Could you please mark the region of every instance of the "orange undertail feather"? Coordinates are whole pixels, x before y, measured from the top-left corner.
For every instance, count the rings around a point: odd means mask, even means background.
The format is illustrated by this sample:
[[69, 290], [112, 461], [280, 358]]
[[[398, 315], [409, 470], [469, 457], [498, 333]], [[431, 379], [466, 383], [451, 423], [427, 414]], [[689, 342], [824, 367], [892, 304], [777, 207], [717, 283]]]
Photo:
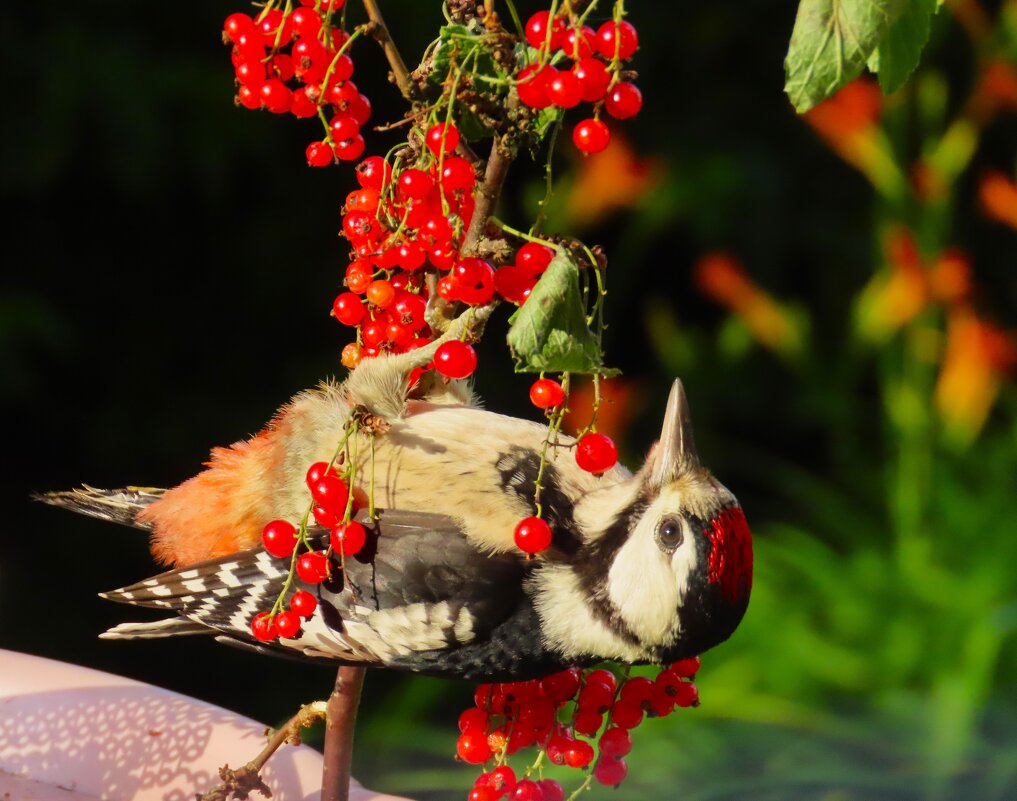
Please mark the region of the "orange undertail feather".
[[268, 501], [272, 496], [272, 480], [285, 456], [284, 449], [277, 447], [279, 433], [269, 429], [249, 440], [236, 443], [230, 447], [213, 449], [206, 470], [169, 491], [160, 499], [138, 514], [139, 521], [153, 526], [152, 554], [160, 562], [167, 565], [184, 566], [255, 547], [260, 541], [261, 529], [273, 516]]

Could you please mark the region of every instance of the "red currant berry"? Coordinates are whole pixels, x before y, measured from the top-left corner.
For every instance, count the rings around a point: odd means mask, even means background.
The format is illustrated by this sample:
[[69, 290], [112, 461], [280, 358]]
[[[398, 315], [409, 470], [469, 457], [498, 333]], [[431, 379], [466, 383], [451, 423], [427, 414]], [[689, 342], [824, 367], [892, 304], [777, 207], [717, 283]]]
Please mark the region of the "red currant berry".
[[496, 768], [488, 774], [487, 781], [487, 785], [499, 796], [511, 793], [517, 785], [517, 778], [513, 769], [508, 765], [503, 765]]
[[624, 729], [631, 729], [639, 725], [642, 721], [644, 714], [643, 710], [637, 705], [630, 702], [619, 700], [614, 706], [611, 711], [611, 718], [612, 722]]
[[642, 96], [640, 90], [633, 83], [623, 82], [613, 87], [607, 95], [605, 105], [607, 112], [616, 119], [625, 119], [633, 117], [642, 109]]
[[586, 677], [587, 684], [594, 683], [601, 683], [608, 687], [613, 694], [617, 689], [617, 679], [612, 671], [605, 669], [597, 669], [589, 673]]
[[[316, 505], [312, 509], [312, 513], [318, 525], [324, 528], [331, 528], [337, 524], [343, 515], [344, 510], [340, 509], [332, 510], [328, 510]], [[357, 350], [357, 357], [363, 358], [358, 345]], [[349, 343], [355, 346], [357, 343]]]
[[594, 749], [590, 744], [582, 740], [574, 740], [566, 750], [564, 755], [565, 763], [569, 766], [575, 768], [584, 768], [593, 761], [594, 755]]
[[477, 365], [477, 358], [476, 353], [472, 346], [467, 343], [457, 340], [451, 340], [440, 345], [435, 353], [434, 359], [435, 369], [442, 375], [448, 378], [457, 379], [465, 378], [473, 373]]
[[399, 176], [398, 183], [399, 195], [406, 200], [424, 200], [435, 184], [430, 176], [422, 170], [412, 168], [406, 170]]
[[[341, 355], [341, 362], [343, 366], [352, 370], [359, 364], [362, 359], [362, 355], [360, 350], [360, 346], [355, 342], [351, 342], [344, 346]], [[321, 524], [328, 528], [329, 526], [325, 524]], [[320, 507], [315, 507], [316, 510]]]
[[516, 87], [520, 102], [531, 108], [542, 109], [550, 105], [547, 89], [548, 78], [552, 68], [546, 66], [541, 68], [536, 65], [532, 65], [525, 68], [518, 73]]
[[329, 563], [325, 552], [318, 551], [303, 554], [297, 559], [296, 571], [299, 578], [307, 584], [318, 584], [329, 577]]
[[336, 157], [343, 161], [353, 161], [359, 158], [364, 152], [366, 145], [364, 138], [359, 133], [350, 138], [335, 142], [334, 151]]
[[628, 679], [623, 685], [619, 697], [619, 701], [633, 705], [644, 710], [648, 708], [654, 693], [654, 681], [646, 677], [639, 676]]
[[329, 126], [333, 139], [337, 142], [346, 140], [352, 138], [360, 133], [360, 125], [350, 116], [346, 114], [337, 114], [330, 119]]
[[604, 731], [599, 740], [599, 746], [602, 755], [608, 757], [621, 757], [626, 755], [632, 750], [632, 741], [631, 736], [628, 730], [620, 727], [610, 727]]
[[264, 66], [260, 61], [253, 59], [240, 61], [235, 68], [235, 74], [239, 83], [250, 86], [258, 86], [266, 80], [266, 71]]
[[327, 462], [321, 461], [312, 464], [309, 468], [305, 476], [305, 481], [308, 487], [311, 486], [330, 472], [329, 465]]
[[380, 308], [386, 308], [395, 300], [395, 290], [391, 283], [387, 280], [382, 279], [371, 282], [366, 291], [366, 296], [369, 302]]
[[596, 102], [603, 98], [611, 81], [611, 75], [604, 63], [595, 58], [584, 58], [573, 67], [573, 71], [580, 83], [582, 91], [582, 99], [587, 102]]
[[596, 43], [598, 51], [604, 58], [611, 60], [617, 58], [623, 60], [629, 59], [638, 48], [638, 36], [635, 26], [623, 20], [617, 23], [613, 20], [609, 20], [601, 25], [596, 34]]
[[387, 325], [378, 319], [363, 326], [361, 330], [361, 334], [365, 347], [370, 348], [380, 348], [382, 344], [388, 341], [387, 330]]
[[606, 712], [614, 702], [614, 690], [601, 682], [587, 682], [579, 694], [577, 701], [580, 711], [589, 711], [599, 714]]
[[603, 722], [603, 715], [593, 711], [581, 710], [575, 713], [573, 720], [573, 726], [576, 732], [588, 736], [594, 736], [599, 730]]
[[273, 520], [264, 527], [262, 534], [262, 540], [266, 551], [272, 555], [282, 559], [291, 556], [298, 541], [296, 528], [286, 520]]
[[684, 682], [677, 687], [677, 694], [675, 695], [676, 703], [679, 707], [686, 708], [698, 705], [699, 701], [699, 695], [698, 690], [695, 684], [690, 682]]
[[482, 305], [490, 302], [495, 294], [494, 269], [488, 262], [482, 259], [469, 257], [462, 259], [456, 264], [453, 273], [457, 283], [459, 299], [471, 305]]
[[351, 292], [358, 294], [363, 294], [373, 279], [373, 272], [369, 263], [365, 260], [358, 259], [350, 264], [345, 273], [345, 283]]
[[535, 554], [545, 550], [551, 545], [552, 535], [550, 527], [545, 521], [537, 517], [527, 517], [520, 521], [515, 528], [514, 539], [517, 546], [529, 555]]
[[579, 104], [582, 98], [582, 88], [579, 80], [572, 71], [555, 71], [549, 78], [547, 85], [547, 96], [553, 105], [563, 108], [572, 108]]
[[366, 309], [359, 296], [353, 293], [347, 292], [337, 296], [333, 304], [332, 313], [335, 318], [341, 323], [348, 326], [355, 326], [359, 324], [366, 313]]
[[317, 604], [315, 597], [309, 592], [302, 590], [297, 590], [290, 600], [289, 607], [292, 612], [304, 618], [310, 617], [315, 611]]
[[563, 21], [557, 17], [552, 21], [550, 15], [550, 11], [538, 11], [530, 17], [525, 26], [525, 36], [529, 45], [538, 50], [545, 49], [549, 52], [560, 49], [565, 32], [565, 26]]
[[352, 556], [359, 552], [366, 543], [366, 528], [355, 520], [344, 524], [338, 525], [332, 529], [330, 540], [333, 551], [341, 551], [344, 556]]
[[547, 698], [556, 703], [563, 703], [573, 698], [580, 688], [581, 674], [577, 668], [572, 668], [551, 675], [541, 680], [541, 688]]
[[381, 156], [370, 156], [359, 164], [356, 169], [356, 176], [360, 187], [374, 189], [380, 192], [391, 178], [391, 168]]
[[580, 151], [586, 154], [591, 154], [603, 151], [608, 145], [610, 141], [610, 132], [606, 124], [596, 119], [587, 119], [577, 124], [573, 130], [573, 142]]
[[301, 620], [298, 615], [290, 611], [282, 611], [276, 615], [275, 620], [276, 629], [279, 637], [282, 638], [292, 639], [299, 631], [301, 626]]
[[242, 107], [252, 110], [257, 110], [261, 108], [261, 102], [260, 85], [255, 87], [242, 85], [238, 87], [236, 100]]
[[445, 157], [440, 180], [442, 185], [446, 191], [453, 192], [470, 188], [477, 182], [473, 167], [468, 160], [457, 156]]
[[317, 112], [317, 103], [308, 97], [306, 90], [297, 89], [293, 94], [293, 102], [291, 106], [290, 111], [295, 117], [303, 119], [309, 118], [315, 116]]
[[494, 283], [495, 289], [502, 298], [518, 305], [522, 305], [527, 299], [535, 284], [535, 279], [524, 271], [515, 266], [510, 265], [499, 269], [495, 272]]
[[261, 98], [266, 108], [273, 113], [281, 114], [289, 111], [293, 101], [293, 93], [279, 78], [270, 78], [263, 83], [260, 90]]
[[[467, 801], [497, 801], [498, 795], [484, 783], [473, 787], [467, 796]], [[481, 775], [486, 777], [486, 774]]]
[[627, 774], [627, 765], [623, 758], [601, 758], [597, 763], [594, 769], [593, 774], [596, 781], [603, 785], [614, 787], [620, 784], [625, 778]]
[[298, 8], [293, 11], [290, 16], [290, 23], [295, 36], [302, 37], [316, 38], [322, 26], [322, 20], [319, 14], [313, 10], [308, 8]]
[[515, 262], [517, 267], [535, 277], [541, 275], [548, 267], [554, 256], [555, 252], [552, 248], [533, 242], [529, 242], [520, 247], [516, 254]]
[[228, 40], [235, 43], [239, 34], [248, 34], [252, 33], [256, 30], [254, 22], [250, 16], [242, 13], [229, 14], [224, 23], [224, 34]]
[[457, 753], [462, 760], [470, 764], [481, 764], [491, 757], [491, 749], [488, 744], [487, 739], [482, 733], [467, 732], [460, 735], [457, 741]]
[[461, 733], [470, 732], [475, 732], [486, 733], [489, 720], [487, 713], [480, 709], [474, 707], [466, 710], [459, 716], [459, 728]]
[[269, 642], [275, 639], [277, 635], [274, 619], [269, 612], [261, 612], [254, 617], [251, 624], [251, 630], [254, 637], [260, 641]]
[[552, 379], [542, 378], [535, 381], [531, 387], [529, 394], [531, 401], [537, 408], [544, 409], [557, 408], [565, 399], [565, 393], [560, 383]]
[[436, 290], [438, 295], [444, 300], [448, 302], [454, 302], [458, 300], [458, 283], [453, 275], [446, 275], [438, 280]]
[[598, 474], [605, 472], [615, 465], [617, 461], [617, 450], [612, 440], [604, 434], [596, 433], [587, 433], [577, 443], [575, 456], [577, 464], [584, 470], [591, 473]]
[[670, 670], [674, 672], [679, 676], [685, 678], [693, 678], [698, 672], [701, 665], [701, 658], [697, 656], [680, 660], [674, 663], [670, 666]]
[[335, 474], [326, 474], [310, 486], [311, 495], [317, 505], [329, 511], [337, 511], [344, 510], [348, 502], [349, 490], [345, 482]]
[[591, 57], [596, 49], [596, 35], [593, 29], [588, 26], [584, 25], [580, 28], [571, 28], [565, 32], [562, 42], [561, 48], [567, 57], [575, 61]]
[[538, 784], [542, 793], [542, 801], [565, 801], [565, 792], [563, 786], [557, 781], [550, 779], [542, 779]]
[[429, 128], [425, 135], [425, 143], [429, 150], [437, 157], [444, 153], [450, 153], [454, 151], [460, 142], [460, 135], [456, 125], [440, 123]]

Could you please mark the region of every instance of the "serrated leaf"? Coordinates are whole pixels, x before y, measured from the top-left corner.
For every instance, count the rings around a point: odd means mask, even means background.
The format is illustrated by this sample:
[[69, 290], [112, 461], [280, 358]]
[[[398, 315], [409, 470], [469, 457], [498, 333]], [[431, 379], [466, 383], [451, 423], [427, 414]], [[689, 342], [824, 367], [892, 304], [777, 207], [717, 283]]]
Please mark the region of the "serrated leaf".
[[597, 339], [588, 326], [579, 283], [579, 269], [568, 253], [559, 252], [553, 259], [524, 304], [511, 317], [507, 341], [516, 363], [516, 372], [542, 372], [603, 373], [602, 353]]
[[904, 10], [908, 0], [801, 0], [785, 61], [785, 90], [798, 113], [804, 113], [858, 76], [896, 17]]
[[891, 24], [868, 62], [869, 69], [878, 75], [879, 83], [885, 95], [896, 91], [905, 83], [917, 66], [930, 34], [932, 17], [937, 11], [940, 0], [909, 0], [907, 6], [896, 20]]

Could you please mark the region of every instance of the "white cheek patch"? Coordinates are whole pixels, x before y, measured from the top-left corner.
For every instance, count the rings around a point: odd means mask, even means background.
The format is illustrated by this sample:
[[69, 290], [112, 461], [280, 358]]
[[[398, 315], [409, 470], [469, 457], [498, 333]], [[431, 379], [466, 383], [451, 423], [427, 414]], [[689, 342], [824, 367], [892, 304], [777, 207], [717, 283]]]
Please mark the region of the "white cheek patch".
[[644, 645], [664, 645], [673, 641], [676, 627], [676, 613], [681, 595], [687, 587], [687, 576], [676, 575], [675, 559], [691, 542], [684, 544], [670, 559], [658, 546], [654, 537], [656, 522], [654, 517], [646, 516], [617, 554], [609, 572], [607, 585], [609, 599], [626, 625]]
[[684, 519], [681, 524], [683, 529], [684, 536], [682, 544], [671, 556], [671, 566], [674, 577], [677, 582], [677, 600], [679, 604], [683, 603], [688, 592], [692, 576], [698, 568], [699, 558], [695, 543], [696, 534]]

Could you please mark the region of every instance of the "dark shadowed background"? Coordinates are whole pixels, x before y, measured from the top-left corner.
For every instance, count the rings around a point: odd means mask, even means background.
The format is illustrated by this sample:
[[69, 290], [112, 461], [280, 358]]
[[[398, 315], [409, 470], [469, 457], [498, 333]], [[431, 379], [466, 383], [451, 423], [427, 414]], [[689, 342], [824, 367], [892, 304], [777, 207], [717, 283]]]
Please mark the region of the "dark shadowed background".
[[[782, 93], [782, 61], [794, 17], [793, 3], [727, 0], [713, 3], [628, 3], [642, 43], [634, 64], [646, 102], [611, 170], [580, 164], [567, 140], [560, 146], [561, 192], [550, 225], [604, 245], [610, 257], [607, 354], [625, 373], [616, 385], [616, 432], [630, 466], [638, 463], [656, 433], [671, 378], [686, 379], [703, 458], [742, 501], [757, 538], [757, 592], [742, 630], [703, 662], [701, 707], [637, 729], [629, 781], [615, 797], [655, 799], [1017, 799], [1017, 571], [1017, 424], [1010, 329], [1017, 325], [1017, 234], [978, 204], [982, 176], [994, 169], [1013, 179], [1017, 145], [1017, 104], [1003, 100], [979, 123], [968, 159], [930, 197], [915, 159], [934, 150], [979, 83], [988, 55], [1012, 71], [1017, 59], [1015, 4], [986, 6], [992, 43], [974, 38], [945, 10], [938, 15], [927, 67], [858, 133], [891, 153], [907, 183], [906, 197], [887, 197], [862, 146], [836, 137], [859, 122], [848, 112], [825, 130], [796, 118]], [[29, 503], [30, 492], [75, 486], [174, 485], [198, 470], [210, 448], [252, 435], [291, 394], [339, 371], [338, 354], [348, 335], [327, 314], [345, 268], [339, 208], [354, 181], [351, 169], [308, 170], [302, 155], [318, 124], [236, 109], [228, 51], [218, 41], [223, 17], [244, 6], [220, 1], [164, 5], [97, 1], [85, 4], [22, 3], [8, 9], [4, 56], [9, 101], [3, 127], [4, 279], [0, 294], [0, 397], [5, 428], [4, 545], [0, 561], [0, 645], [127, 675], [207, 700], [273, 724], [331, 689], [327, 670], [239, 653], [204, 641], [101, 643], [95, 635], [135, 613], [95, 596], [154, 573], [144, 535]], [[473, 772], [453, 764], [455, 717], [471, 696], [470, 686], [375, 672], [367, 680], [355, 774], [375, 787], [437, 799], [464, 797]], [[483, 342], [476, 386], [491, 410], [530, 416], [526, 377], [514, 377], [503, 341], [505, 312]], [[406, 60], [421, 52], [442, 22], [437, 2], [384, 2], [383, 8]], [[379, 50], [366, 41], [354, 50], [357, 83], [374, 102], [374, 122], [397, 118], [403, 109]], [[525, 227], [539, 189], [539, 166], [514, 165], [501, 216]], [[969, 286], [960, 294], [936, 290], [937, 261], [950, 246], [964, 250]], [[913, 231], [925, 277], [909, 283], [886, 239]], [[963, 342], [956, 331], [973, 314], [981, 327]], [[385, 152], [392, 133], [368, 138], [368, 152]]]

